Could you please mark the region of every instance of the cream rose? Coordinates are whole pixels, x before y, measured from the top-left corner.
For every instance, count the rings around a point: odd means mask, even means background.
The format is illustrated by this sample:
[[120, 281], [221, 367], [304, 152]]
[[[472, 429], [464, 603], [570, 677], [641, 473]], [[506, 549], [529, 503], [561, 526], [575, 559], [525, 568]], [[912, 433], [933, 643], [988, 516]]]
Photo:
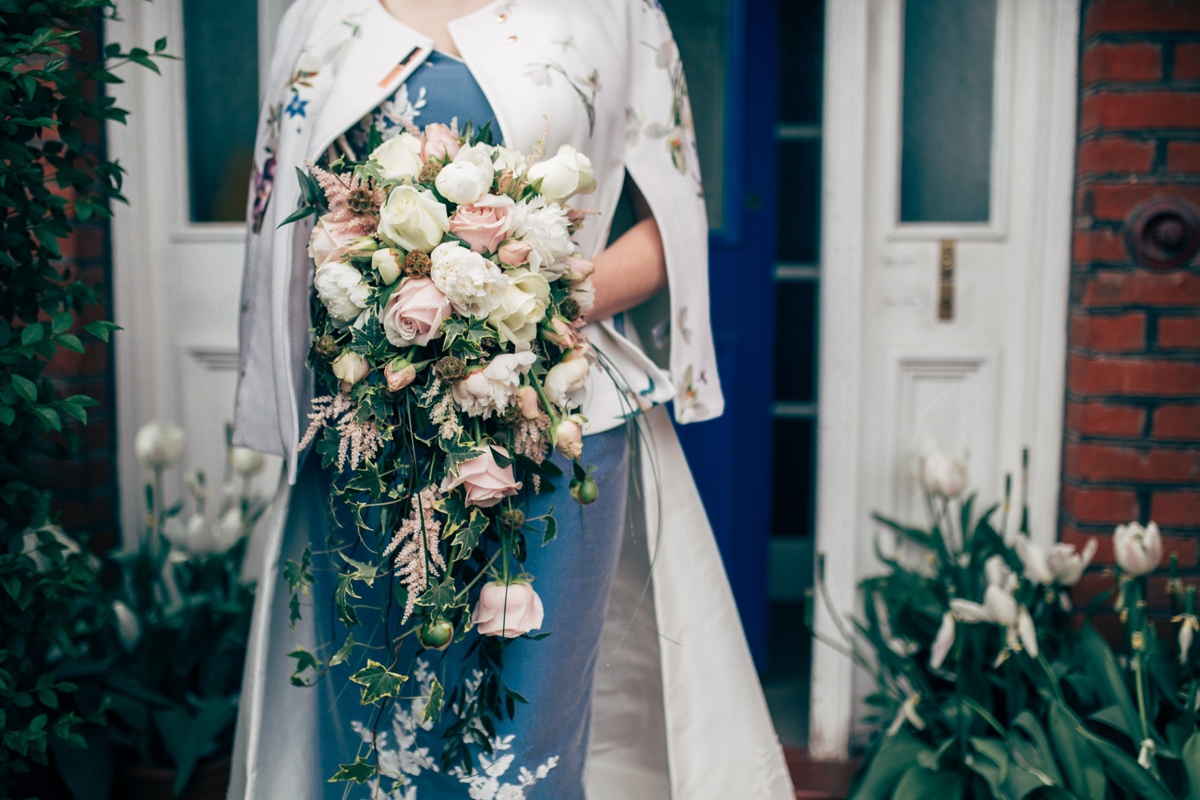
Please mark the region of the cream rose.
[[544, 318], [550, 295], [550, 284], [543, 275], [520, 269], [508, 274], [508, 285], [502, 294], [500, 303], [489, 316], [489, 323], [496, 328], [502, 342], [509, 341], [526, 345], [536, 337], [537, 326]]
[[516, 581], [508, 584], [492, 581], [481, 587], [479, 599], [473, 612], [472, 620], [481, 635], [514, 638], [540, 628], [544, 619], [544, 607], [540, 598], [527, 581]]
[[370, 160], [375, 161], [380, 166], [380, 173], [387, 181], [415, 180], [423, 167], [422, 152], [422, 141], [416, 136], [407, 132], [402, 132], [384, 142], [370, 154]]
[[438, 201], [432, 192], [403, 184], [393, 189], [381, 209], [378, 233], [385, 242], [406, 251], [419, 250], [429, 252], [438, 245], [449, 228], [448, 214], [445, 205]]
[[458, 153], [462, 146], [462, 142], [457, 132], [446, 125], [441, 123], [433, 123], [426, 126], [424, 131], [425, 137], [425, 142], [421, 152], [425, 159], [437, 159], [452, 158]]
[[401, 272], [401, 259], [398, 252], [390, 248], [382, 248], [375, 251], [372, 255], [372, 266], [378, 273], [382, 282], [386, 285], [390, 285], [397, 280]]
[[450, 302], [430, 278], [406, 278], [389, 299], [382, 316], [382, 325], [388, 341], [395, 347], [406, 347], [411, 345], [426, 346], [433, 340], [441, 336], [440, 328], [443, 320], [452, 313]]
[[574, 245], [570, 239], [567, 219], [560, 206], [553, 204], [547, 205], [543, 198], [539, 197], [517, 205], [513, 225], [513, 237], [519, 239], [531, 248], [528, 258], [529, 268], [533, 271], [557, 269], [554, 278], [564, 270], [566, 258], [574, 252]]
[[440, 487], [442, 492], [448, 492], [460, 486], [464, 488], [466, 504], [486, 508], [497, 505], [503, 498], [517, 494], [523, 485], [515, 480], [512, 466], [501, 467], [497, 464], [493, 455], [494, 446], [489, 446], [478, 456], [459, 465], [457, 475], [447, 475]]
[[367, 376], [370, 370], [370, 365], [364, 356], [347, 349], [342, 352], [332, 363], [331, 367], [334, 375], [341, 381], [343, 390], [347, 390]]
[[314, 287], [319, 299], [325, 307], [337, 327], [345, 327], [357, 319], [368, 303], [371, 287], [363, 281], [363, 277], [357, 268], [348, 263], [334, 261], [317, 268], [314, 277]]
[[570, 394], [579, 390], [585, 386], [590, 366], [586, 357], [582, 355], [576, 355], [556, 365], [548, 371], [543, 384], [543, 388], [548, 400], [556, 406], [564, 408], [568, 405]]
[[477, 253], [491, 253], [497, 250], [510, 232], [515, 211], [515, 203], [510, 197], [499, 195], [485, 195], [476, 203], [459, 207], [449, 221], [450, 232], [467, 242], [471, 250]]
[[503, 293], [508, 283], [507, 278], [497, 266], [471, 250], [451, 241], [435, 247], [431, 254], [431, 278], [439, 289], [446, 295], [457, 312], [465, 316], [486, 317], [500, 305]]
[[589, 194], [597, 188], [590, 159], [568, 144], [562, 144], [553, 158], [533, 164], [528, 170], [528, 179], [550, 203], [562, 203], [577, 194]]
[[494, 178], [494, 171], [491, 159], [491, 147], [482, 143], [460, 149], [451, 162], [438, 173], [435, 184], [440, 194], [448, 200], [459, 205], [466, 205], [476, 203], [489, 191]]

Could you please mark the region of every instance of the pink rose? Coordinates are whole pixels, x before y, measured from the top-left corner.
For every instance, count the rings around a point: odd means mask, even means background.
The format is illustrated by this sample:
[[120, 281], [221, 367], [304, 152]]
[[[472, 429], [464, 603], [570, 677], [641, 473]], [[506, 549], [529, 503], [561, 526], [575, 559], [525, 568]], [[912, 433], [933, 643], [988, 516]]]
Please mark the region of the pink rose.
[[510, 232], [515, 212], [515, 205], [511, 198], [493, 195], [486, 195], [474, 204], [460, 206], [449, 221], [450, 232], [467, 242], [471, 250], [477, 253], [494, 253]]
[[359, 237], [348, 233], [344, 229], [333, 223], [328, 222], [328, 214], [319, 220], [315, 225], [309, 241], [308, 251], [317, 268], [329, 262], [338, 260], [347, 253]]
[[540, 628], [544, 618], [544, 609], [542, 601], [529, 583], [522, 581], [506, 584], [492, 581], [487, 583], [481, 588], [479, 598], [471, 618], [481, 635], [514, 638]]
[[413, 382], [416, 375], [416, 368], [407, 361], [398, 359], [388, 363], [384, 369], [384, 376], [388, 390], [392, 392], [398, 392]]
[[451, 303], [430, 278], [407, 278], [390, 297], [382, 315], [382, 322], [385, 334], [389, 342], [396, 347], [415, 345], [424, 346], [441, 335], [440, 328], [442, 322], [451, 312]]
[[494, 446], [488, 448], [480, 455], [459, 465], [457, 476], [447, 475], [441, 486], [442, 492], [448, 492], [459, 486], [463, 486], [466, 494], [465, 504], [486, 508], [494, 506], [505, 497], [515, 495], [523, 487], [520, 482], [515, 481], [512, 465], [502, 468], [496, 463], [492, 451]]
[[453, 158], [461, 148], [462, 144], [457, 133], [448, 126], [441, 123], [433, 123], [425, 127], [424, 134], [425, 139], [422, 149], [422, 157], [426, 160], [433, 158], [438, 159]]
[[568, 320], [555, 315], [543, 329], [543, 334], [546, 340], [565, 350], [572, 350], [578, 343], [578, 333]]
[[511, 240], [502, 245], [499, 250], [499, 260], [506, 265], [513, 267], [517, 267], [526, 263], [529, 259], [532, 249], [531, 245], [519, 240]]

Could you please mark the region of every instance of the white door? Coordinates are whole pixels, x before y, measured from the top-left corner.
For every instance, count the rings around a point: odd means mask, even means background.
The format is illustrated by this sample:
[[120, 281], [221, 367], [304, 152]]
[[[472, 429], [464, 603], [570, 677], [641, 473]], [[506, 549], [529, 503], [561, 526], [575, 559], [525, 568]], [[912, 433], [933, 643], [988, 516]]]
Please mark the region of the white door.
[[[924, 522], [923, 511], [905, 467], [906, 452], [923, 437], [934, 436], [947, 450], [967, 451], [971, 484], [987, 505], [1002, 497], [1005, 473], [1019, 474], [1022, 447], [1031, 447], [1030, 516], [1035, 539], [1055, 539], [1062, 427], [1076, 89], [1078, 2], [1072, 0], [838, 0], [827, 3], [820, 419], [817, 548], [826, 558], [825, 579], [840, 610], [854, 609], [856, 581], [875, 571], [873, 509]], [[814, 757], [844, 757], [866, 683], [841, 655], [818, 643], [814, 654], [810, 746]], [[821, 634], [837, 637], [827, 615], [817, 617]]]
[[[106, 39], [140, 47], [166, 35], [169, 52], [186, 60], [160, 62], [161, 77], [143, 69], [122, 68], [126, 83], [111, 88], [118, 105], [131, 111], [127, 125], [110, 124], [107, 131], [109, 152], [127, 171], [124, 187], [130, 206], [117, 205], [113, 222], [114, 320], [125, 329], [115, 338], [122, 521], [127, 537], [140, 528], [144, 504], [141, 472], [131, 446], [135, 430], [153, 418], [183, 425], [188, 435], [184, 468], [204, 470], [215, 489], [223, 474], [225, 425], [231, 420], [237, 364], [237, 319], [244, 241], [243, 211], [260, 93], [277, 24], [290, 0], [132, 0], [120, 3], [121, 20], [106, 22]], [[277, 459], [264, 470], [259, 491], [268, 492], [279, 477]], [[181, 471], [175, 471], [168, 494], [179, 498]]]

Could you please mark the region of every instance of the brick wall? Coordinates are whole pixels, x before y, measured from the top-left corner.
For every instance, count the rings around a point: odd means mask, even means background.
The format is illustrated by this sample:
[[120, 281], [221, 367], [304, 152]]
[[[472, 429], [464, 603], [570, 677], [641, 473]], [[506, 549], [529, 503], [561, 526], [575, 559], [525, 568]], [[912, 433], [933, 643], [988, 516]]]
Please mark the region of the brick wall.
[[[36, 483], [53, 491], [56, 509], [64, 527], [73, 534], [85, 534], [93, 537], [93, 545], [102, 549], [116, 542], [116, 513], [117, 491], [115, 471], [116, 458], [114, 385], [111, 346], [87, 335], [82, 335], [86, 353], [79, 354], [61, 349], [44, 373], [53, 380], [61, 395], [86, 394], [99, 401], [99, 406], [88, 410], [88, 426], [73, 424], [67, 430], [78, 437], [75, 450], [60, 459], [38, 459], [34, 465]], [[105, 307], [90, 308], [82, 323], [109, 318], [111, 263], [108, 224], [102, 220], [91, 220], [85, 223], [76, 221], [73, 238], [60, 242], [62, 266], [84, 282], [99, 287]], [[105, 151], [104, 128], [100, 123], [83, 128], [87, 152], [95, 158], [103, 158]], [[100, 36], [91, 34], [83, 36], [81, 52], [71, 54], [77, 58], [96, 59], [101, 53]], [[59, 441], [66, 448], [67, 438]]]
[[[1074, 543], [1095, 535], [1101, 539], [1098, 561], [1112, 563], [1112, 526], [1132, 520], [1156, 521], [1167, 535], [1167, 552], [1177, 552], [1181, 568], [1196, 572], [1200, 537], [1200, 271], [1195, 258], [1179, 268], [1158, 270], [1140, 266], [1127, 241], [1130, 220], [1139, 209], [1159, 198], [1178, 198], [1200, 211], [1200, 3], [1195, 0], [1092, 0], [1084, 3], [1081, 31], [1079, 136], [1069, 340], [1061, 537]], [[1093, 594], [1086, 580], [1080, 594]]]

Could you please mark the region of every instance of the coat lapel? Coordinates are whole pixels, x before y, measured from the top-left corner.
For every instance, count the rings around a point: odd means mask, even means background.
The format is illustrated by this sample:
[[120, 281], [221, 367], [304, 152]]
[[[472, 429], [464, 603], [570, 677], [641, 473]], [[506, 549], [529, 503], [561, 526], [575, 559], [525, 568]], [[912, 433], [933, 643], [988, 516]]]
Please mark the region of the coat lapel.
[[330, 93], [317, 118], [307, 153], [308, 159], [314, 159], [348, 129], [393, 93], [428, 56], [433, 46], [432, 40], [422, 36], [402, 24], [387, 12], [378, 0], [368, 0], [359, 21], [355, 37], [333, 66], [334, 78]]

